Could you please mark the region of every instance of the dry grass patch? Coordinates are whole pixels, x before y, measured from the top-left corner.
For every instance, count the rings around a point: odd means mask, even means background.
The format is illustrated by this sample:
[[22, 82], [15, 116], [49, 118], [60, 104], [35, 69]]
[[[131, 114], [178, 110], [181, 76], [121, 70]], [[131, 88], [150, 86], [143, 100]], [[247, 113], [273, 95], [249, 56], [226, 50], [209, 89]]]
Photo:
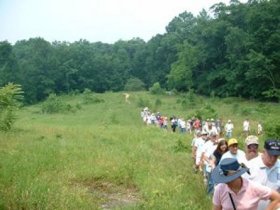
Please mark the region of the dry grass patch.
[[135, 186], [131, 186], [133, 185], [128, 186], [121, 184], [116, 184], [109, 181], [104, 180], [100, 179], [95, 179], [90, 181], [88, 180], [78, 184], [86, 188], [86, 190], [91, 198], [98, 202], [100, 207], [101, 208], [105, 210], [114, 209], [121, 209], [130, 206], [134, 206], [141, 203], [141, 197], [138, 190]]

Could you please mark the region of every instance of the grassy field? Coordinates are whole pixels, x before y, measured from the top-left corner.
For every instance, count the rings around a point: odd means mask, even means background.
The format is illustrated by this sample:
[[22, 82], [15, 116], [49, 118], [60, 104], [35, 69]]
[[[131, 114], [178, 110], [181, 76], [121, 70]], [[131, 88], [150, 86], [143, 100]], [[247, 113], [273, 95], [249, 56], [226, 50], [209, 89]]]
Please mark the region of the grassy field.
[[[245, 118], [249, 118], [254, 133], [258, 121], [265, 121], [274, 115], [279, 116], [280, 112], [279, 104], [260, 103], [233, 98], [222, 99], [197, 97], [192, 101], [184, 96], [155, 96], [144, 92], [130, 93], [130, 103], [125, 103], [122, 93], [94, 94], [104, 102], [84, 104], [82, 95], [70, 96], [61, 96], [62, 100], [74, 106], [78, 104], [81, 108], [73, 112], [54, 114], [41, 114], [41, 104], [23, 108], [19, 111], [17, 120], [12, 131], [5, 133], [0, 133], [0, 209], [191, 209], [211, 209], [211, 199], [206, 196], [201, 175], [193, 173], [190, 143], [193, 135], [166, 132], [154, 126], [146, 127], [140, 117], [140, 110], [147, 105], [152, 111], [159, 111], [163, 114], [169, 116], [173, 115], [187, 117], [191, 116], [202, 107], [210, 107], [217, 112], [218, 116], [224, 120], [231, 119], [235, 125], [234, 136], [240, 140], [244, 139], [241, 130], [242, 123]], [[261, 142], [266, 137], [261, 136]]]

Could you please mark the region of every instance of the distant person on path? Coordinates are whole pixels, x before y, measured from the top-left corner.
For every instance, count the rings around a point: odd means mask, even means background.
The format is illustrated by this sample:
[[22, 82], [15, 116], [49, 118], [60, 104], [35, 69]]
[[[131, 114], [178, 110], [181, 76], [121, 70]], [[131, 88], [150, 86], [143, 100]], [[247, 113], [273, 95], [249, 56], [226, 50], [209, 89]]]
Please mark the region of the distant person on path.
[[261, 135], [263, 132], [263, 127], [261, 123], [259, 122], [258, 121], [257, 130], [257, 135]]
[[250, 123], [248, 119], [245, 119], [243, 123], [243, 132], [245, 136], [248, 136], [249, 135], [250, 127]]
[[268, 187], [250, 181], [240, 176], [249, 171], [249, 169], [239, 164], [237, 160], [233, 158], [227, 158], [222, 160], [221, 160], [220, 164], [213, 170], [212, 174], [212, 178], [214, 182], [219, 184], [215, 188], [213, 199], [213, 210], [253, 210], [257, 209], [258, 203], [262, 200], [268, 200], [272, 202], [267, 206], [266, 210], [272, 210], [277, 208], [280, 202], [280, 195], [277, 191], [273, 190]]
[[226, 138], [230, 139], [232, 136], [233, 131], [234, 127], [234, 126], [231, 120], [229, 119], [227, 123], [226, 123], [224, 128], [225, 132]]
[[207, 133], [202, 133], [201, 131], [197, 131], [196, 138], [194, 139], [192, 152], [194, 160], [195, 160], [195, 172], [200, 171], [202, 172], [201, 158], [202, 158], [203, 145], [205, 144], [207, 137]]
[[222, 123], [220, 119], [218, 119], [215, 121], [215, 125], [219, 135], [220, 137], [222, 130]]
[[201, 130], [201, 122], [198, 118], [194, 120], [196, 121], [193, 122], [193, 127], [195, 131], [197, 131]]
[[[257, 182], [261, 184], [277, 191], [280, 192], [280, 160], [278, 159], [280, 155], [280, 140], [269, 139], [265, 141], [264, 145], [264, 149], [262, 154], [248, 162], [248, 166], [250, 169], [251, 174], [249, 177], [249, 179], [255, 182]], [[266, 202], [260, 202], [258, 209], [258, 210], [262, 209], [266, 209], [264, 208], [269, 204]]]
[[125, 102], [129, 104], [130, 104], [129, 98], [130, 96], [128, 93], [124, 93], [125, 98]]
[[176, 132], [176, 129], [178, 125], [178, 121], [176, 117], [174, 116], [170, 118], [171, 124], [171, 128], [173, 132]]
[[212, 164], [212, 155], [216, 149], [217, 147], [218, 142], [217, 141], [217, 134], [214, 133], [209, 136], [210, 140], [209, 140], [203, 145], [202, 152], [202, 159], [204, 166], [206, 182], [207, 182], [207, 193], [209, 194], [213, 194], [214, 188], [214, 184], [212, 179], [211, 176], [212, 171], [214, 167]]

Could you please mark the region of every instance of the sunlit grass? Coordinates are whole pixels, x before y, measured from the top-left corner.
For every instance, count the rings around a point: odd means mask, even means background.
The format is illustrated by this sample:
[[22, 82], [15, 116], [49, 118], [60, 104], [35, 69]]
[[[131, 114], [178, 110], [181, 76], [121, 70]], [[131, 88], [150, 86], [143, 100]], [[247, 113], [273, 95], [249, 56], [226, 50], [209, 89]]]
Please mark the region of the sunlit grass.
[[[101, 209], [109, 205], [113, 208], [120, 209], [211, 209], [211, 200], [206, 196], [201, 175], [193, 173], [190, 151], [192, 135], [185, 135], [163, 131], [158, 128], [144, 126], [140, 118], [141, 108], [138, 103], [141, 97], [149, 102], [151, 108], [160, 97], [161, 105], [156, 111], [168, 116], [174, 115], [188, 117], [195, 107], [183, 107], [177, 100], [178, 96], [154, 96], [140, 91], [140, 93], [131, 93], [131, 104], [125, 103], [122, 93], [115, 93], [97, 94], [105, 101], [102, 103], [82, 105], [82, 96], [63, 96], [62, 99], [72, 104], [81, 103], [83, 108], [72, 113], [48, 114], [41, 114], [40, 105], [26, 107], [18, 113], [18, 119], [13, 130], [7, 133], [0, 133], [0, 209]], [[254, 102], [240, 101], [227, 102], [218, 99], [212, 100], [200, 97], [199, 102], [210, 103], [224, 120], [231, 119], [236, 123], [235, 135], [241, 138], [241, 124], [244, 119], [244, 111], [252, 121], [253, 125], [259, 120], [258, 116], [265, 118], [263, 113], [254, 113], [257, 109], [269, 110], [275, 114], [279, 113], [279, 107], [272, 104], [260, 105]], [[180, 140], [187, 147], [178, 152], [176, 148]], [[129, 199], [133, 202], [128, 204], [123, 201]], [[125, 197], [120, 201], [116, 202], [121, 196]], [[265, 116], [269, 117], [269, 113]]]

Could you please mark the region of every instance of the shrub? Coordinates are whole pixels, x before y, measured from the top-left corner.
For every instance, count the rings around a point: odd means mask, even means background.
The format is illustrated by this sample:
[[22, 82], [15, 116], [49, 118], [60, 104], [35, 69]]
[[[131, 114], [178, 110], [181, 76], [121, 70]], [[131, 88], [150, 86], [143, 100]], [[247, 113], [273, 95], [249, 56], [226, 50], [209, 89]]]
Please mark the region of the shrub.
[[141, 97], [140, 97], [137, 102], [137, 106], [140, 107], [150, 107], [150, 101], [148, 99], [144, 99]]
[[245, 107], [240, 110], [241, 114], [241, 115], [246, 116], [247, 116], [253, 113], [253, 112], [252, 108], [248, 107]]
[[197, 100], [196, 101], [196, 96], [193, 89], [190, 89], [187, 94], [183, 95], [183, 99], [180, 101], [183, 108], [185, 108], [189, 105], [190, 106], [194, 106]]
[[154, 103], [155, 107], [155, 111], [156, 110], [162, 105], [162, 102], [158, 97], [155, 101], [155, 105]]
[[86, 88], [83, 93], [83, 104], [90, 104], [99, 103], [103, 103], [104, 101], [104, 100], [100, 98], [93, 94], [93, 92], [89, 89]]
[[214, 119], [217, 118], [218, 115], [216, 110], [209, 104], [206, 104], [205, 106], [195, 112], [194, 116], [198, 117], [199, 119], [214, 118]]
[[162, 94], [164, 91], [161, 87], [159, 83], [160, 82], [157, 82], [153, 84], [153, 86], [148, 90], [152, 93], [150, 94]]
[[145, 90], [145, 85], [140, 79], [136, 78], [130, 78], [125, 85], [124, 90], [127, 91], [141, 91]]
[[5, 131], [7, 131], [11, 129], [14, 122], [15, 122], [16, 118], [15, 111], [20, 107], [22, 99], [23, 99], [23, 92], [20, 85], [10, 83], [5, 86], [1, 88], [0, 89], [0, 130]]
[[280, 119], [277, 117], [272, 117], [270, 118], [268, 119], [270, 120], [265, 121], [264, 126], [265, 137], [266, 136], [268, 138], [280, 139]]
[[175, 145], [173, 147], [174, 152], [187, 152], [185, 151], [189, 152], [191, 151], [188, 151], [188, 149], [187, 145], [182, 142], [182, 140], [178, 139], [180, 140], [177, 140]]
[[48, 98], [47, 98], [45, 102], [43, 102], [42, 107], [42, 113], [48, 113], [48, 114], [64, 112], [74, 112], [76, 109], [69, 104], [66, 103], [54, 94], [50, 94]]

